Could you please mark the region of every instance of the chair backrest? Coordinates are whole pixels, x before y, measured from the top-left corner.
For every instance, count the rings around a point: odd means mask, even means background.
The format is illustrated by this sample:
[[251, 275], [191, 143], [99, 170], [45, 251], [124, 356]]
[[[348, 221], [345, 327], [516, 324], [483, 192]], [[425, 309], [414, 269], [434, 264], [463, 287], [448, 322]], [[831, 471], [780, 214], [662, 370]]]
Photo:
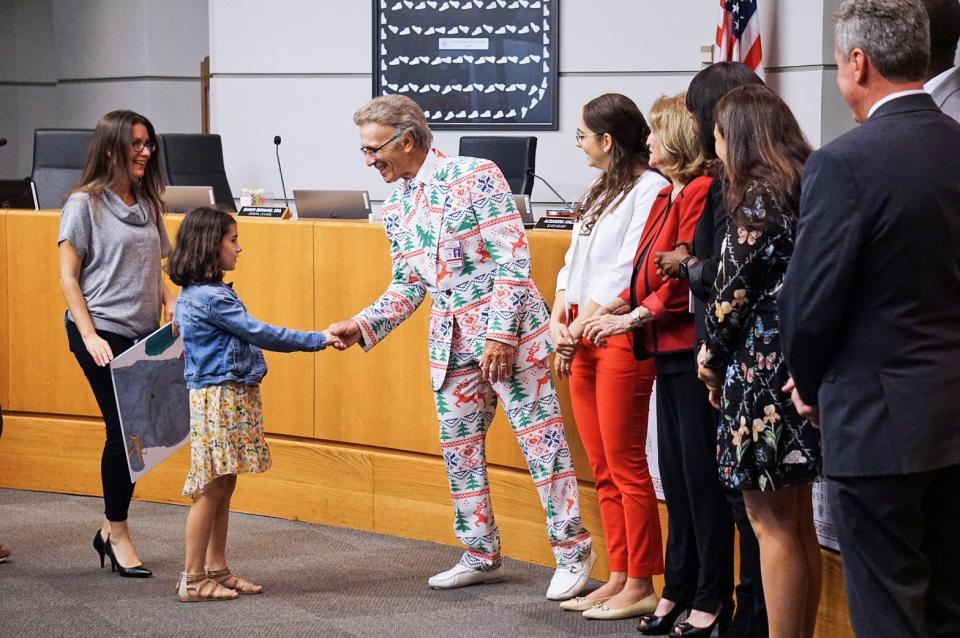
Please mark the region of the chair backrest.
[[167, 184], [177, 186], [209, 186], [213, 188], [217, 204], [231, 211], [236, 211], [233, 195], [227, 177], [224, 166], [221, 138], [216, 134], [172, 134], [166, 133], [158, 136], [160, 142], [161, 164]]
[[509, 183], [512, 192], [516, 195], [530, 195], [533, 188], [537, 138], [530, 136], [465, 136], [460, 138], [458, 155], [486, 159], [496, 163]]
[[35, 129], [33, 164], [31, 177], [36, 186], [39, 208], [44, 209], [62, 207], [69, 190], [81, 179], [87, 149], [93, 136], [93, 129]]

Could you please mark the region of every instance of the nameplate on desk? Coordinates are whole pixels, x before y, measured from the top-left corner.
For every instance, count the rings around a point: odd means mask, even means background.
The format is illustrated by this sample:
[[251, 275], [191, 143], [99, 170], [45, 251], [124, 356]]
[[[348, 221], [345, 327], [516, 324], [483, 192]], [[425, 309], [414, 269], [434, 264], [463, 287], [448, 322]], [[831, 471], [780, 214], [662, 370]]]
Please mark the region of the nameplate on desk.
[[572, 217], [542, 216], [533, 227], [537, 229], [552, 229], [569, 231], [573, 229], [576, 219]]
[[238, 212], [238, 216], [286, 219], [291, 216], [290, 210], [282, 206], [242, 206]]

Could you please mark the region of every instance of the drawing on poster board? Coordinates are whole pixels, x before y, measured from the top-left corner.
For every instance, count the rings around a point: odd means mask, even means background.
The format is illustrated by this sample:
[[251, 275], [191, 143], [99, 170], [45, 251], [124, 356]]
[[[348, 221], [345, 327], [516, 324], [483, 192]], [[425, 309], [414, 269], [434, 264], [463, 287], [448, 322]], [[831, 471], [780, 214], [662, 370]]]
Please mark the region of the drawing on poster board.
[[115, 358], [110, 364], [115, 389], [118, 410], [131, 479], [136, 481], [189, 441], [189, 396], [185, 385], [182, 338], [173, 336], [171, 324], [167, 324]]

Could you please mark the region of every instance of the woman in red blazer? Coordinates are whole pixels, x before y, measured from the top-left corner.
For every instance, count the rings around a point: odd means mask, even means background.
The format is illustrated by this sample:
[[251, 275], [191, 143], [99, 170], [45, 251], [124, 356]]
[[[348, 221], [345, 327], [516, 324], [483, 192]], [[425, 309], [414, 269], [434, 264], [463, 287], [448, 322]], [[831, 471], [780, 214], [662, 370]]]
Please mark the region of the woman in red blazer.
[[[669, 518], [663, 595], [655, 613], [642, 617], [639, 629], [645, 635], [707, 636], [716, 624], [725, 625], [729, 619], [729, 595], [724, 584], [731, 573], [732, 532], [729, 509], [716, 476], [715, 446], [717, 417], [709, 403], [706, 391], [699, 387], [696, 370], [694, 317], [689, 310], [689, 287], [686, 279], [662, 279], [655, 263], [655, 253], [672, 250], [678, 242], [691, 242], [713, 178], [707, 175], [709, 167], [700, 148], [682, 95], [661, 98], [651, 107], [650, 163], [673, 182], [660, 192], [650, 212], [637, 249], [630, 287], [604, 309], [607, 313], [591, 318], [583, 336], [598, 344], [615, 334], [632, 333], [634, 354], [639, 359], [653, 357], [657, 374], [656, 404], [659, 467]], [[689, 608], [691, 615], [685, 622], [673, 625], [680, 614]]]

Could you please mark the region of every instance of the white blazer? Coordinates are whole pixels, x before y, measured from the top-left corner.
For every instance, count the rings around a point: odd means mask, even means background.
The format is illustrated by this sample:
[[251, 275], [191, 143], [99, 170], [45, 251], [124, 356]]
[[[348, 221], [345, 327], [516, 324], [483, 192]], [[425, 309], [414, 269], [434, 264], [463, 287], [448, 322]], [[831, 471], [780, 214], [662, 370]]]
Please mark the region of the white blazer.
[[564, 265], [558, 274], [556, 291], [566, 291], [565, 296], [567, 308], [572, 304], [585, 305], [590, 299], [603, 306], [612, 301], [629, 286], [635, 254], [647, 217], [658, 194], [669, 182], [653, 170], [647, 170], [638, 177], [635, 185], [617, 204], [614, 208], [605, 210], [599, 217], [590, 234], [585, 236], [581, 234], [582, 222], [577, 222], [572, 230], [571, 243], [565, 255]]

